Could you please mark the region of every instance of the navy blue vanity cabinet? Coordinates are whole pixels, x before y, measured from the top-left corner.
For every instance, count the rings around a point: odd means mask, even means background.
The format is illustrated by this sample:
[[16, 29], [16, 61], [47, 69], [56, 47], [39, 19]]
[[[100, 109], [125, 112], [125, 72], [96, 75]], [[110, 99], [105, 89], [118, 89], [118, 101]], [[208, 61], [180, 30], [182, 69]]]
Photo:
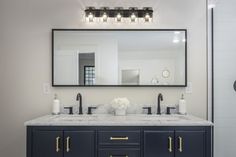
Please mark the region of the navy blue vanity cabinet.
[[155, 129], [151, 128], [150, 130], [144, 130], [144, 157], [158, 157], [156, 156], [165, 157], [211, 157], [211, 128], [209, 127], [196, 127], [192, 126], [194, 127], [172, 127], [168, 128], [162, 127], [164, 128]]
[[212, 126], [27, 126], [27, 157], [212, 157]]
[[144, 131], [144, 157], [159, 157], [157, 156], [164, 157], [174, 157], [174, 131], [162, 131], [154, 130], [150, 130], [148, 131]]
[[[32, 157], [63, 157], [63, 132], [61, 131], [33, 131], [33, 135], [31, 140], [33, 140], [32, 148]], [[31, 157], [30, 155], [29, 157]]]
[[95, 155], [95, 135], [94, 131], [64, 131], [64, 157], [94, 157]]
[[98, 131], [98, 142], [99, 148], [98, 153], [98, 157], [140, 157], [141, 155], [141, 148], [140, 150], [141, 142], [141, 130], [140, 128], [134, 129], [129, 129], [128, 127], [120, 128], [115, 128], [109, 127], [111, 128], [107, 128]]
[[98, 131], [98, 137], [99, 145], [104, 146], [114, 146], [118, 145], [125, 146], [140, 146], [141, 139], [141, 131], [139, 130], [104, 130], [100, 130], [102, 131]]
[[176, 144], [175, 155], [177, 157], [206, 157], [205, 145], [206, 143], [206, 135], [205, 131], [200, 131], [202, 130], [196, 131], [186, 131], [182, 130], [180, 131], [176, 131], [175, 134], [175, 146]]
[[28, 131], [28, 135], [26, 136], [31, 136], [31, 138], [27, 139], [28, 143], [27, 148], [27, 157], [94, 157], [96, 156], [95, 147], [96, 142], [95, 141], [95, 131], [91, 130], [80, 130], [74, 129], [70, 130], [66, 130], [66, 128], [61, 129], [61, 128], [57, 130], [56, 128], [54, 131], [53, 127], [48, 127], [48, 129], [39, 127], [38, 129], [32, 129], [32, 131]]

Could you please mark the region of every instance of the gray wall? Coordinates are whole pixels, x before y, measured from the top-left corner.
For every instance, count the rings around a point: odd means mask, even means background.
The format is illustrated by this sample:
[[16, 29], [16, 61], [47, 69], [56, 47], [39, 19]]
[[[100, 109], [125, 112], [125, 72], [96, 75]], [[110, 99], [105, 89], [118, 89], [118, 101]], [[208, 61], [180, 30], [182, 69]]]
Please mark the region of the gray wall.
[[[54, 92], [58, 93], [60, 99], [63, 104], [75, 104], [75, 94], [80, 91], [83, 95], [85, 104], [109, 103], [114, 97], [121, 96], [125, 96], [129, 98], [132, 103], [147, 104], [155, 104], [157, 93], [162, 92], [164, 96], [164, 104], [173, 104], [177, 103], [181, 93], [186, 90], [183, 88], [86, 88], [51, 88], [51, 94], [47, 95], [43, 94], [43, 83], [51, 82], [51, 28], [188, 28], [188, 77], [193, 85], [193, 93], [186, 95], [189, 113], [206, 119], [207, 97], [206, 34], [206, 0], [148, 0], [144, 1], [138, 0], [133, 0], [129, 1], [125, 0], [96, 0], [13, 0], [1, 0], [0, 3], [0, 127], [0, 157], [25, 157], [25, 128], [23, 124], [25, 121], [45, 114], [49, 114], [51, 110], [51, 104]], [[103, 6], [121, 6], [125, 7], [134, 6], [142, 7], [147, 6], [153, 6], [155, 11], [154, 18], [154, 23], [145, 25], [133, 24], [115, 24], [111, 25], [89, 24], [83, 22], [83, 9], [87, 6], [94, 6], [98, 7]]]

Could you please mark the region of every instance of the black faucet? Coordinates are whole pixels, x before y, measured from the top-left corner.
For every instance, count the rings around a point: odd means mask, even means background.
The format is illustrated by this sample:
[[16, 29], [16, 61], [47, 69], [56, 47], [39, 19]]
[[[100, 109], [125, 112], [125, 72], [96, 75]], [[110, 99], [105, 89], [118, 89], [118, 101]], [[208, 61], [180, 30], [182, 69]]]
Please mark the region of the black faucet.
[[161, 114], [161, 110], [160, 101], [163, 101], [163, 96], [160, 92], [158, 95], [157, 104], [157, 114]]
[[76, 97], [76, 101], [79, 101], [79, 114], [83, 114], [82, 107], [82, 96], [79, 92]]

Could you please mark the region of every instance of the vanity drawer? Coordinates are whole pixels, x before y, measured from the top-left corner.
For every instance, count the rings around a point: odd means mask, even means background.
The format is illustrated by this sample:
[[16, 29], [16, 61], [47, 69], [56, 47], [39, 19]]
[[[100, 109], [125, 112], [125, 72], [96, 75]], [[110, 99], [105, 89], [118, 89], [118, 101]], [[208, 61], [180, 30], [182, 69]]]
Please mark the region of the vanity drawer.
[[101, 149], [100, 148], [98, 157], [140, 157], [140, 150], [137, 148], [126, 148], [110, 149], [112, 148], [108, 149], [109, 148], [105, 149]]
[[140, 131], [132, 130], [134, 131], [99, 131], [98, 134], [98, 140], [100, 145], [140, 145]]

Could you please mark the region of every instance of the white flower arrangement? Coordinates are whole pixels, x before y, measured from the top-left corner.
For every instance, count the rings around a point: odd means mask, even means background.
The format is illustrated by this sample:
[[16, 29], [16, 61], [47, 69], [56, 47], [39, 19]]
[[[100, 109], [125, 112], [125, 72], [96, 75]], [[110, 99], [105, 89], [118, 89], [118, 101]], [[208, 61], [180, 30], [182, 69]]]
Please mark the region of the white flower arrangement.
[[130, 104], [130, 101], [126, 98], [116, 98], [112, 100], [111, 105], [114, 110], [116, 115], [125, 115], [126, 113], [126, 111]]

